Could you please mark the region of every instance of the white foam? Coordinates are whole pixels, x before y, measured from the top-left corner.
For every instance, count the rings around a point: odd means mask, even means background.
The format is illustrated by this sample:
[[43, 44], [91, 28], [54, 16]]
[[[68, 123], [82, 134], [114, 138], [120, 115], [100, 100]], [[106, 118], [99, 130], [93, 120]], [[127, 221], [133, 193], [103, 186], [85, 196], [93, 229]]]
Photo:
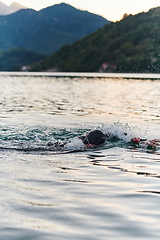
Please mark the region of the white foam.
[[76, 137], [76, 138], [71, 139], [65, 146], [64, 149], [68, 151], [84, 150], [86, 149], [86, 147], [83, 143], [82, 140]]

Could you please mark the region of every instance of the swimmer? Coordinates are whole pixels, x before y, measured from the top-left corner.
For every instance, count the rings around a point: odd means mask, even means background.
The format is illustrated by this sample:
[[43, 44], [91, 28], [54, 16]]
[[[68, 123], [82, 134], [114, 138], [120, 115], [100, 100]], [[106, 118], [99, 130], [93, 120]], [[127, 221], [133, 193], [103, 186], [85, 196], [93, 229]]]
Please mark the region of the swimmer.
[[[96, 147], [97, 147], [104, 144], [106, 140], [110, 141], [123, 140], [118, 137], [118, 136], [110, 134], [104, 134], [99, 130], [95, 130], [90, 132], [85, 136], [87, 137], [81, 137], [81, 138], [83, 142], [86, 146], [87, 148]], [[146, 140], [148, 139], [142, 139], [138, 137], [134, 137], [136, 138], [132, 138], [130, 142], [129, 142], [132, 146], [133, 144], [139, 146], [137, 145], [144, 147], [150, 147], [157, 148], [155, 147], [160, 146], [160, 139]], [[124, 136], [128, 135], [126, 134], [128, 133], [124, 133]]]
[[[80, 147], [79, 151], [80, 150], [84, 150], [90, 148], [94, 148], [99, 147], [104, 145], [105, 141], [115, 141], [122, 140], [117, 136], [109, 133], [107, 134], [103, 134], [102, 131], [98, 130], [94, 130], [90, 132], [85, 136], [81, 136], [69, 141], [64, 143], [58, 143], [60, 142], [53, 143], [49, 142], [48, 145], [49, 146], [53, 146], [58, 149], [61, 150], [69, 150], [70, 146], [72, 145], [72, 141], [73, 141], [76, 139], [78, 140], [78, 147]], [[158, 146], [160, 146], [160, 139], [146, 140], [148, 139], [142, 139], [138, 137], [133, 137], [129, 143], [130, 145], [139, 146], [150, 148], [155, 148]], [[128, 135], [126, 134], [128, 133], [124, 133], [124, 136]]]
[[[106, 135], [105, 135], [99, 130], [95, 130], [90, 132], [85, 136], [80, 136], [72, 139], [67, 142], [58, 142], [58, 141], [54, 143], [50, 142], [48, 144], [49, 148], [50, 147], [56, 148], [56, 150], [71, 150], [73, 146], [74, 150], [78, 149], [76, 150], [83, 150], [94, 147], [93, 148], [101, 146], [105, 143], [106, 139]], [[77, 145], [77, 148], [76, 146], [74, 145]]]

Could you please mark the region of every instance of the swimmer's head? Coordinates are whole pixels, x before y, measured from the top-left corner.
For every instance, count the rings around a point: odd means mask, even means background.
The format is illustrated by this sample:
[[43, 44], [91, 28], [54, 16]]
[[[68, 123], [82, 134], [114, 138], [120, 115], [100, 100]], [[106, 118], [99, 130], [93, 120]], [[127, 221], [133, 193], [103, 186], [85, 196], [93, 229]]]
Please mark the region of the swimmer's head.
[[102, 145], [104, 143], [106, 138], [104, 134], [99, 130], [95, 130], [90, 132], [89, 132], [86, 137], [87, 143], [88, 143], [88, 147], [93, 147], [91, 146], [97, 147], [95, 146]]

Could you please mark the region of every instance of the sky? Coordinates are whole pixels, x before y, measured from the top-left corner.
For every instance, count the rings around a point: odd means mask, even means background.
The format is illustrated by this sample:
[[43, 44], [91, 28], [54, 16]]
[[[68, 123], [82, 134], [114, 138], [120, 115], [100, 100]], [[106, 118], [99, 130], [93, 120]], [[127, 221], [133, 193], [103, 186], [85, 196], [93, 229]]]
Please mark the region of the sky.
[[98, 14], [102, 16], [111, 21], [119, 21], [122, 17], [124, 13], [132, 14], [136, 14], [140, 12], [145, 12], [152, 8], [160, 6], [160, 1], [158, 0], [147, 1], [145, 0], [100, 0], [96, 1], [92, 0], [44, 0], [46, 1], [38, 0], [0, 0], [2, 2], [7, 5], [9, 5], [14, 1], [18, 3], [27, 7], [32, 8], [36, 10], [39, 10], [48, 6], [49, 6], [63, 2], [67, 3], [77, 8], [82, 10], [86, 10], [93, 13]]

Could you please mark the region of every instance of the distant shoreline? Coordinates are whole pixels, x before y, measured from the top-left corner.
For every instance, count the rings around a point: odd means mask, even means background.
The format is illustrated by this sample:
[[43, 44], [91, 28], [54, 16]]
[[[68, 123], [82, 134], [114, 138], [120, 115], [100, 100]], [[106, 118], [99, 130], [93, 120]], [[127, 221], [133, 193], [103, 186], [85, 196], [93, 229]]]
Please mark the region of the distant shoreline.
[[116, 78], [141, 79], [160, 79], [160, 74], [154, 73], [150, 74], [152, 73], [92, 73], [70, 72], [11, 72], [9, 71], [5, 72], [1, 72], [0, 70], [0, 75], [13, 76], [41, 76], [60, 77], [77, 77], [98, 78]]

